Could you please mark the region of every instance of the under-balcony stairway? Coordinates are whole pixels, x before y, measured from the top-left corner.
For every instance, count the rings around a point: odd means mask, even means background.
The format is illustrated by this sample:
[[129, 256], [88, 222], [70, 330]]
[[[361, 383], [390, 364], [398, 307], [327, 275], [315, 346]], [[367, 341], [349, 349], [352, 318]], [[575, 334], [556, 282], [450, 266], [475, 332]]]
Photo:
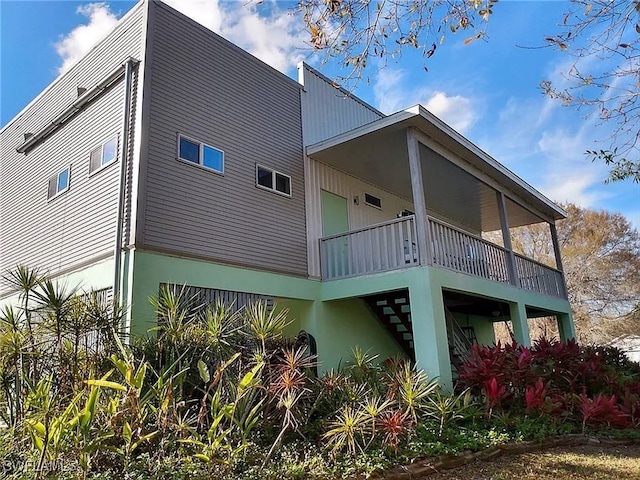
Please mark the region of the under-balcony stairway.
[[[415, 362], [415, 352], [409, 295], [407, 290], [391, 292], [364, 297], [363, 299], [394, 338], [412, 362]], [[475, 338], [475, 334], [472, 327], [466, 327], [467, 332], [458, 323], [452, 312], [445, 305], [445, 314], [450, 360], [452, 368], [454, 372], [460, 367]]]
[[466, 327], [467, 332], [460, 326], [452, 312], [445, 306], [445, 315], [449, 348], [451, 363], [453, 372], [456, 372], [464, 362], [465, 358], [471, 347], [472, 343], [475, 338], [475, 332], [472, 327]]
[[415, 354], [413, 338], [413, 331], [411, 323], [411, 312], [410, 308], [409, 295], [407, 289], [398, 291], [365, 297], [364, 300], [370, 308], [395, 339], [402, 349], [412, 362], [415, 362]]

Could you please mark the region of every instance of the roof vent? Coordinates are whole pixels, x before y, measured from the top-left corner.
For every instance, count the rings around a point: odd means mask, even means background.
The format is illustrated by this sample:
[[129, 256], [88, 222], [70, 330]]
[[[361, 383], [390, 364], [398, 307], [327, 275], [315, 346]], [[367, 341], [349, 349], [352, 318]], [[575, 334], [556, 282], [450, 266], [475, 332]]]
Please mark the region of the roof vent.
[[77, 97], [79, 97], [83, 95], [87, 90], [87, 88], [79, 86], [77, 88]]
[[33, 135], [32, 133], [25, 133], [23, 134], [24, 138], [24, 141], [26, 141], [30, 138], [34, 136]]

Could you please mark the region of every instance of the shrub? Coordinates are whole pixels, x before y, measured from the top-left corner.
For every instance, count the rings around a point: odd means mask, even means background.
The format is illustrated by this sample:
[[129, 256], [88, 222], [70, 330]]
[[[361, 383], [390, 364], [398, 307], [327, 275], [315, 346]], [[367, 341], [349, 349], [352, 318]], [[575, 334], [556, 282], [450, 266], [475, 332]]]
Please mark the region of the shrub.
[[555, 421], [570, 421], [585, 428], [624, 427], [638, 424], [640, 408], [640, 376], [637, 364], [630, 362], [620, 350], [613, 347], [591, 346], [581, 347], [573, 339], [565, 343], [540, 339], [530, 348], [512, 344], [503, 346], [499, 343], [491, 347], [474, 345], [466, 361], [459, 370], [458, 388], [467, 388], [479, 399], [483, 401], [490, 415], [497, 410], [549, 416]]

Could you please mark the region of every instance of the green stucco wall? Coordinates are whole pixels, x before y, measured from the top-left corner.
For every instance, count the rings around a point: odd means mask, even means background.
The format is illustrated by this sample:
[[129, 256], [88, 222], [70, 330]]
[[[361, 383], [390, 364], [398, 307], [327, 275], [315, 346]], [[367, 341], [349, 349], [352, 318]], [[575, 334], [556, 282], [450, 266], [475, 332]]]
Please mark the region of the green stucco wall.
[[318, 346], [318, 354], [321, 362], [319, 368], [320, 372], [336, 369], [352, 359], [352, 350], [357, 346], [363, 351], [368, 352], [372, 355], [378, 355], [377, 361], [381, 362], [390, 357], [404, 356], [403, 351], [383, 325], [373, 314], [361, 299], [346, 299], [327, 302], [315, 302], [317, 320], [315, 334]]
[[[286, 334], [293, 335], [304, 329], [316, 338], [321, 372], [336, 368], [350, 359], [352, 349], [356, 346], [379, 356], [380, 360], [401, 354], [401, 349], [390, 334], [359, 297], [402, 289], [409, 291], [417, 364], [431, 377], [438, 377], [445, 388], [451, 388], [452, 381], [444, 315], [443, 290], [450, 290], [497, 299], [510, 303], [512, 318], [517, 337], [525, 344], [529, 342], [526, 315], [526, 306], [540, 308], [560, 314], [563, 319], [563, 334], [568, 338], [574, 332], [567, 300], [539, 295], [507, 285], [443, 269], [430, 267], [417, 267], [371, 275], [325, 282], [176, 257], [138, 250], [129, 253], [126, 262], [128, 268], [124, 290], [129, 297], [132, 334], [145, 334], [149, 328], [155, 325], [156, 316], [147, 298], [157, 294], [159, 283], [170, 283], [253, 293], [275, 297], [279, 308], [288, 308], [291, 321]], [[475, 327], [479, 343], [487, 344], [494, 343], [493, 326], [489, 319], [470, 316], [466, 321]]]
[[[54, 277], [54, 280], [67, 287], [69, 290], [74, 289], [79, 292], [89, 292], [113, 287], [113, 259], [110, 257], [105, 259], [100, 260], [95, 263], [64, 275]], [[4, 306], [14, 305], [18, 304], [18, 293], [0, 299], [0, 308], [4, 308]]]
[[130, 285], [130, 303], [131, 335], [143, 335], [156, 324], [156, 316], [153, 308], [149, 302], [149, 297], [157, 295], [160, 283], [169, 283], [252, 293], [276, 297], [282, 297], [305, 300], [312, 300], [316, 298], [320, 282], [296, 277], [222, 265], [203, 261], [182, 258], [138, 250], [133, 253], [132, 271], [129, 277]]

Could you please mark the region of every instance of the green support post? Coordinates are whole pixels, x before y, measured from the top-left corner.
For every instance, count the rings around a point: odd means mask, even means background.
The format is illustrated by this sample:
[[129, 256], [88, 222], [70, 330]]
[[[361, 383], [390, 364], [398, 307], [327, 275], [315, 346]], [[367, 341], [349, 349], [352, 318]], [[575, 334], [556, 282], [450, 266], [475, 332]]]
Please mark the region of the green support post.
[[430, 378], [438, 377], [443, 388], [448, 391], [453, 391], [453, 383], [447, 336], [446, 324], [444, 314], [444, 304], [441, 290], [437, 288], [431, 289], [427, 269], [420, 269], [421, 273], [416, 280], [410, 284], [409, 289], [414, 346], [416, 354], [417, 366], [425, 371]]
[[516, 341], [521, 345], [530, 346], [531, 344], [527, 320], [526, 306], [522, 303], [510, 303], [510, 316]]

